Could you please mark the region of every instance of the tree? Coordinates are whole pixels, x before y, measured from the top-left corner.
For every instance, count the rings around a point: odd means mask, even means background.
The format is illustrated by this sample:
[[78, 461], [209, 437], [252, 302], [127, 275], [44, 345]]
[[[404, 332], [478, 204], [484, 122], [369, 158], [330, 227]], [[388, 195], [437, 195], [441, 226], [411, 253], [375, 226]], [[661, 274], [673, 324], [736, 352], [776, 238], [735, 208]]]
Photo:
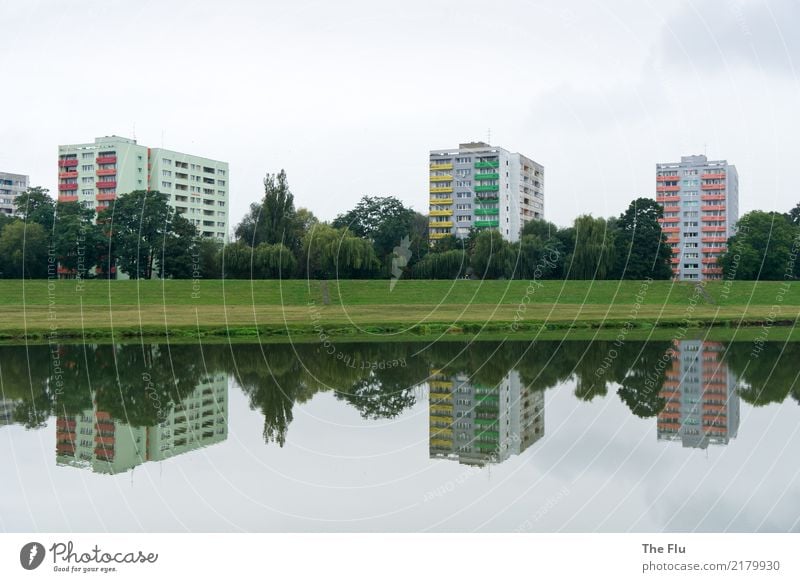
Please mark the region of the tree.
[[433, 252], [429, 253], [421, 260], [416, 263], [412, 270], [412, 277], [422, 279], [453, 279], [462, 277], [466, 274], [469, 264], [469, 260], [465, 251], [457, 249], [441, 252]]
[[500, 232], [495, 230], [484, 230], [477, 235], [470, 260], [470, 264], [476, 276], [483, 279], [494, 279], [512, 276], [514, 271], [515, 257], [510, 248], [508, 242], [504, 240]]
[[[289, 188], [285, 171], [282, 168], [278, 174], [267, 174], [263, 181], [265, 193], [261, 203], [254, 203], [250, 205], [250, 210], [235, 229], [235, 235], [238, 240], [255, 247], [262, 243], [273, 244], [283, 244], [292, 249], [296, 249], [301, 235], [297, 215], [294, 206], [294, 198]], [[302, 217], [308, 221], [308, 215]]]
[[614, 259], [614, 236], [607, 221], [602, 218], [595, 218], [590, 215], [582, 215], [574, 220], [574, 249], [571, 256], [565, 260], [565, 268], [569, 278], [582, 280], [593, 279], [606, 279], [612, 271]]
[[792, 224], [796, 226], [800, 226], [800, 202], [795, 207], [790, 210], [787, 216], [789, 220]]
[[171, 218], [170, 228], [165, 232], [159, 263], [161, 277], [184, 279], [203, 276], [200, 267], [200, 255], [198, 233], [197, 229], [190, 221], [179, 214], [175, 213]]
[[103, 239], [102, 233], [95, 221], [95, 209], [85, 208], [76, 202], [57, 202], [52, 233], [52, 244], [60, 267], [74, 273], [81, 278], [85, 277], [87, 272], [91, 271], [98, 263]]
[[380, 266], [373, 247], [370, 242], [356, 236], [350, 231], [346, 229], [340, 230], [325, 224], [320, 224], [311, 229], [305, 236], [302, 243], [304, 267], [307, 275], [312, 278], [366, 278], [372, 276]]
[[52, 271], [52, 275], [56, 276], [56, 266], [55, 257], [48, 257], [48, 236], [44, 228], [40, 224], [15, 221], [5, 227], [0, 236], [0, 272], [4, 278], [44, 278], [48, 276], [48, 266]]
[[56, 206], [55, 201], [50, 197], [47, 189], [39, 187], [32, 187], [27, 189], [24, 193], [17, 196], [14, 202], [16, 213], [23, 222], [39, 224], [48, 235], [52, 231]]
[[736, 234], [728, 239], [727, 250], [719, 257], [719, 263], [723, 269], [724, 278], [743, 280], [783, 280], [788, 274], [789, 278], [797, 277], [800, 266], [800, 261], [793, 260], [793, 247], [800, 236], [800, 227], [793, 225], [785, 214], [774, 212], [754, 211], [744, 215], [737, 224]]
[[671, 261], [672, 253], [658, 220], [663, 216], [663, 210], [659, 204], [648, 198], [637, 198], [631, 202], [627, 210], [621, 214], [617, 223], [616, 238], [614, 247], [615, 253], [614, 273], [617, 278], [624, 279], [642, 280], [647, 278], [658, 279], [670, 279], [672, 275]]
[[274, 279], [290, 277], [296, 271], [297, 261], [289, 248], [281, 244], [272, 244], [262, 243], [254, 249], [253, 256], [253, 278]]

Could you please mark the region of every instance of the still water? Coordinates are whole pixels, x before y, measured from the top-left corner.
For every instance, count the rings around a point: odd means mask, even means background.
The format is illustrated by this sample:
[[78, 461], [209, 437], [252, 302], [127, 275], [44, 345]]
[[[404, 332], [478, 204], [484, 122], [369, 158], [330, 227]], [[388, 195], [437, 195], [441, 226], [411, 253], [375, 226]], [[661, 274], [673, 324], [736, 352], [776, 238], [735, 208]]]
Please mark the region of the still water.
[[800, 388], [797, 381], [800, 344], [690, 341], [615, 342], [608, 341], [257, 345], [172, 345], [165, 344], [0, 346], [0, 465], [4, 468], [0, 496], [0, 531], [800, 531]]

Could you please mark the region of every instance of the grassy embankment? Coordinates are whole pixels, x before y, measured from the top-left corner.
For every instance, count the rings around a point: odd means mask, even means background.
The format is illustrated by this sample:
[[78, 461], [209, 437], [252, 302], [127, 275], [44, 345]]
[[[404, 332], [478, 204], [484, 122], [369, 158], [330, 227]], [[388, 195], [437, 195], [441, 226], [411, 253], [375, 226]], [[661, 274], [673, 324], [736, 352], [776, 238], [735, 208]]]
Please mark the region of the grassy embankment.
[[328, 281], [326, 293], [320, 281], [86, 281], [79, 291], [73, 281], [0, 280], [0, 339], [43, 339], [54, 328], [59, 339], [103, 338], [118, 339], [140, 336], [205, 337], [318, 337], [321, 332], [334, 337], [404, 337], [416, 335], [462, 334], [501, 337], [512, 332], [520, 337], [538, 334], [543, 328], [561, 333], [566, 329], [592, 331], [598, 328], [616, 329], [627, 324], [649, 334], [655, 328], [679, 328], [687, 317], [695, 328], [722, 326], [729, 330], [743, 326], [792, 326], [800, 314], [800, 283], [762, 282], [736, 282], [726, 290], [722, 283], [708, 284], [703, 293], [697, 294], [693, 285], [654, 281], [645, 289], [636, 281], [543, 281], [529, 287], [528, 281], [434, 281], [400, 280], [391, 292], [388, 281]]

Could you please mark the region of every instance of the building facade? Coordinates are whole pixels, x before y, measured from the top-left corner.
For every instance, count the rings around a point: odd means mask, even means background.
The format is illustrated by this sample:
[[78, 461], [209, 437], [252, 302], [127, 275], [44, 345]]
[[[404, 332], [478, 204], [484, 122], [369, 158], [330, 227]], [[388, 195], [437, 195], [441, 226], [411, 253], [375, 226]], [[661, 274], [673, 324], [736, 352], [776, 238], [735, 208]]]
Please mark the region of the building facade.
[[722, 279], [722, 270], [718, 263], [719, 255], [727, 249], [727, 239], [734, 234], [735, 225], [738, 219], [738, 174], [736, 168], [725, 160], [710, 161], [703, 155], [683, 156], [679, 163], [658, 163], [656, 169], [656, 200], [663, 207], [662, 229], [673, 252], [672, 263], [674, 277], [679, 280], [690, 280]]
[[59, 146], [58, 159], [58, 179], [59, 201], [74, 201], [98, 211], [109, 205], [118, 195], [138, 190], [156, 190], [168, 195], [170, 205], [196, 226], [201, 236], [227, 242], [229, 207], [229, 163], [159, 148], [151, 148], [137, 144], [136, 140], [115, 136], [99, 137], [92, 143]]
[[522, 383], [518, 371], [512, 370], [495, 386], [484, 385], [474, 381], [466, 373], [448, 374], [433, 369], [429, 383], [430, 390], [429, 407], [429, 458], [455, 460], [463, 464], [480, 466], [502, 462], [514, 455], [520, 454], [544, 435], [544, 392], [528, 390]]
[[0, 172], [0, 212], [11, 216], [15, 211], [15, 203], [16, 197], [25, 192], [29, 186], [29, 177], [26, 175], [4, 172]]
[[429, 163], [429, 238], [432, 243], [451, 234], [464, 239], [472, 229], [493, 229], [499, 231], [505, 239], [513, 242], [519, 240], [522, 228], [530, 220], [544, 218], [544, 167], [525, 156], [481, 142], [463, 143], [456, 150], [430, 150]]
[[697, 340], [681, 340], [674, 343], [671, 353], [671, 365], [667, 370], [663, 386], [659, 394], [666, 403], [657, 420], [657, 440], [680, 441], [684, 447], [705, 448], [710, 444], [727, 444], [737, 435], [740, 418], [739, 408], [740, 401], [736, 389], [737, 379], [722, 360], [724, 346], [720, 343]]

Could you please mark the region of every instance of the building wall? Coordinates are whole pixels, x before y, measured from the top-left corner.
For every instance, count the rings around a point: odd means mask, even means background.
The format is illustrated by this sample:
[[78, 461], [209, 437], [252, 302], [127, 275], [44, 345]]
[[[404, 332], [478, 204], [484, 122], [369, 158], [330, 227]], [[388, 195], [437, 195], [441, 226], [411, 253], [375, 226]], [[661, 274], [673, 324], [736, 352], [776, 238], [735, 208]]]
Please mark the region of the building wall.
[[0, 213], [11, 215], [15, 212], [14, 202], [17, 196], [25, 192], [29, 186], [29, 177], [26, 175], [4, 172], [0, 172]]
[[523, 224], [529, 220], [544, 218], [544, 168], [526, 157], [481, 142], [465, 144], [454, 150], [431, 150], [429, 157], [429, 234], [432, 242], [449, 235], [465, 238], [471, 228], [498, 230], [507, 241], [518, 241]]
[[717, 259], [725, 249], [727, 239], [734, 234], [735, 223], [738, 219], [738, 174], [736, 168], [725, 161], [708, 161], [704, 155], [684, 156], [680, 162], [656, 164], [656, 199], [662, 206], [664, 213], [661, 223], [673, 252], [673, 274], [680, 280], [691, 280], [720, 279], [722, 275]]

